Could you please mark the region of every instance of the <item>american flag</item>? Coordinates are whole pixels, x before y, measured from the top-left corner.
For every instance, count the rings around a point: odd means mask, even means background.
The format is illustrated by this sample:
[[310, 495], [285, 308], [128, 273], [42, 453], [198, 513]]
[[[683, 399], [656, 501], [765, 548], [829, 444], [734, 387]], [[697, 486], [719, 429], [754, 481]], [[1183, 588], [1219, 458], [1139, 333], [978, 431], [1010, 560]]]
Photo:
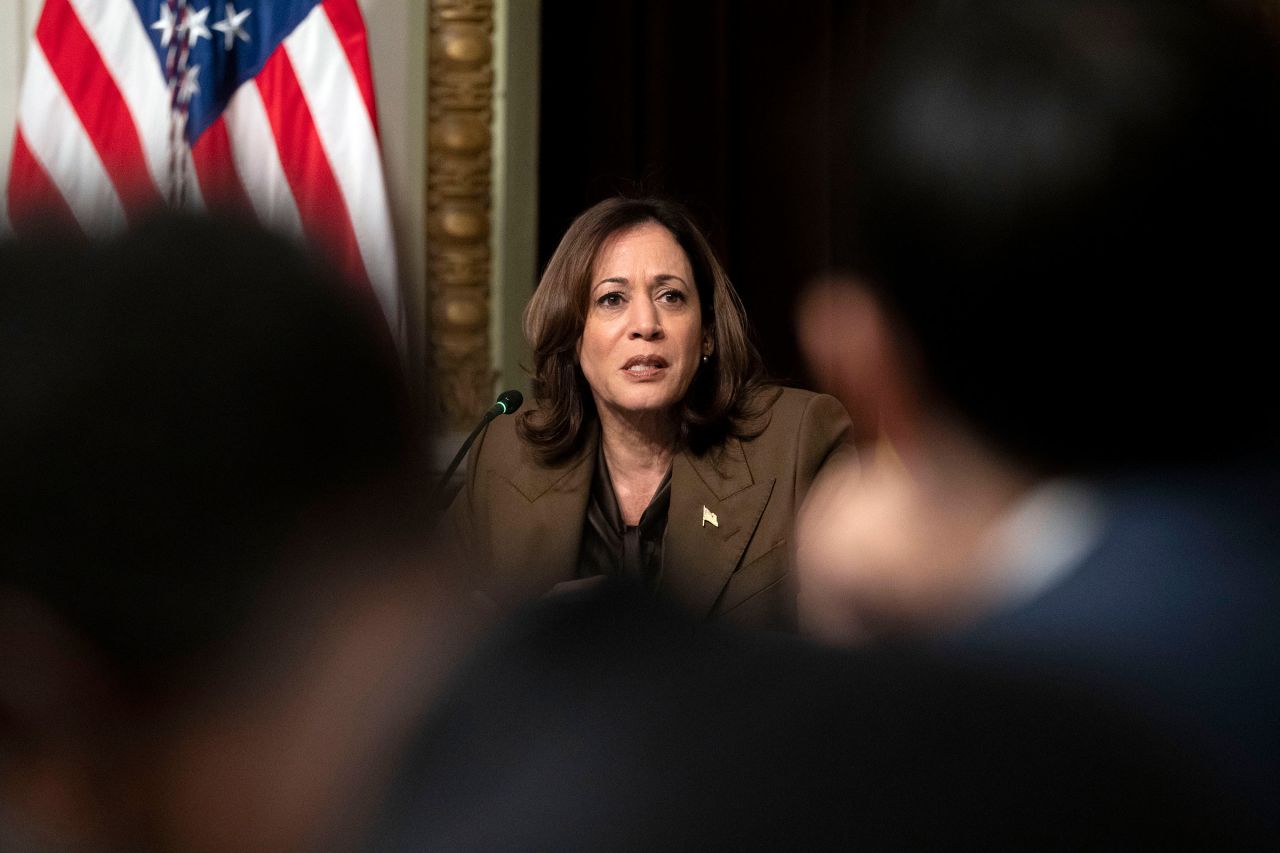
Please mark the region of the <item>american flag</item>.
[[38, 220], [53, 218], [91, 233], [123, 227], [157, 204], [192, 209], [230, 207], [251, 213], [271, 227], [306, 238], [324, 249], [352, 282], [372, 288], [397, 339], [403, 330], [394, 245], [380, 157], [374, 95], [363, 19], [356, 0], [45, 0], [24, 72], [5, 208], [9, 227], [20, 233]]

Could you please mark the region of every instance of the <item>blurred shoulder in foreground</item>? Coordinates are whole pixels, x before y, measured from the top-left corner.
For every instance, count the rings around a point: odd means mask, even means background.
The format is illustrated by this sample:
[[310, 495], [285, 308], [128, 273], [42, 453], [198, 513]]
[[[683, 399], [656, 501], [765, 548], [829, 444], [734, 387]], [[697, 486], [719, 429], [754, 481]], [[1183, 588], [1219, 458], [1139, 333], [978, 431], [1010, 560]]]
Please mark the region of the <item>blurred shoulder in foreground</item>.
[[845, 850], [859, 847], [945, 849], [1134, 847], [1233, 840], [1207, 805], [1199, 770], [1102, 697], [1027, 679], [1002, 677], [905, 648], [889, 648], [852, 655], [808, 646], [791, 637], [734, 633], [722, 626], [695, 624], [653, 605], [640, 591], [608, 585], [547, 600], [511, 623], [455, 673], [447, 696], [427, 715], [365, 850], [382, 852], [428, 850]]

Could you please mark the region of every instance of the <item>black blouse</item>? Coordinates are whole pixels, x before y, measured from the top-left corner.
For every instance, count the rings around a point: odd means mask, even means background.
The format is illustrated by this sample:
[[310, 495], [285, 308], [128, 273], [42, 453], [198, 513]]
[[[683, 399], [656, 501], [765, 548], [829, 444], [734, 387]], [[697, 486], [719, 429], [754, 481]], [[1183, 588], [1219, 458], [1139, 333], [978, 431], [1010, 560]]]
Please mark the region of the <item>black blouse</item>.
[[636, 526], [624, 524], [611, 481], [601, 442], [598, 446], [596, 464], [589, 497], [578, 564], [578, 578], [600, 575], [612, 576], [638, 583], [650, 590], [656, 590], [661, 577], [664, 533], [666, 529], [670, 499], [671, 473], [669, 469]]

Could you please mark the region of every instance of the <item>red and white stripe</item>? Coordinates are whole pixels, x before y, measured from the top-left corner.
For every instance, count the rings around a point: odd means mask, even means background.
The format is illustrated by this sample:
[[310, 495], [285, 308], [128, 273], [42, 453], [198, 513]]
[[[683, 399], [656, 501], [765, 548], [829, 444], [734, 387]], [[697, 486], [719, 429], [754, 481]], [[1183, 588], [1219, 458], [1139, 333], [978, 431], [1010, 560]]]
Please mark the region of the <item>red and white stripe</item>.
[[[252, 210], [261, 221], [286, 233], [303, 234], [330, 254], [352, 282], [372, 289], [397, 340], [403, 332], [394, 240], [385, 190], [364, 24], [356, 0], [323, 0], [271, 55], [258, 78], [239, 87], [225, 111], [188, 150], [179, 151], [180, 175], [193, 176], [180, 187], [186, 207], [227, 205]], [[117, 229], [171, 196], [170, 105], [165, 79], [143, 22], [130, 0], [46, 0], [26, 67], [5, 212], [12, 228], [20, 230], [35, 211], [74, 222], [86, 232]]]

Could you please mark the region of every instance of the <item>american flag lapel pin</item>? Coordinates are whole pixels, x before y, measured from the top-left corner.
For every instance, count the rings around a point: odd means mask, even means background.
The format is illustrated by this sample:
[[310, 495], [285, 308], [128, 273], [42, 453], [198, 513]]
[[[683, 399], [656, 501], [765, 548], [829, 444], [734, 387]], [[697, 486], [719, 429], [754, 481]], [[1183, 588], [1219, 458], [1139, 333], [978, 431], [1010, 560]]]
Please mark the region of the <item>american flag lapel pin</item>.
[[710, 511], [707, 506], [703, 505], [702, 510], [702, 526], [704, 527], [709, 523], [714, 527], [718, 527], [718, 518], [715, 512]]

